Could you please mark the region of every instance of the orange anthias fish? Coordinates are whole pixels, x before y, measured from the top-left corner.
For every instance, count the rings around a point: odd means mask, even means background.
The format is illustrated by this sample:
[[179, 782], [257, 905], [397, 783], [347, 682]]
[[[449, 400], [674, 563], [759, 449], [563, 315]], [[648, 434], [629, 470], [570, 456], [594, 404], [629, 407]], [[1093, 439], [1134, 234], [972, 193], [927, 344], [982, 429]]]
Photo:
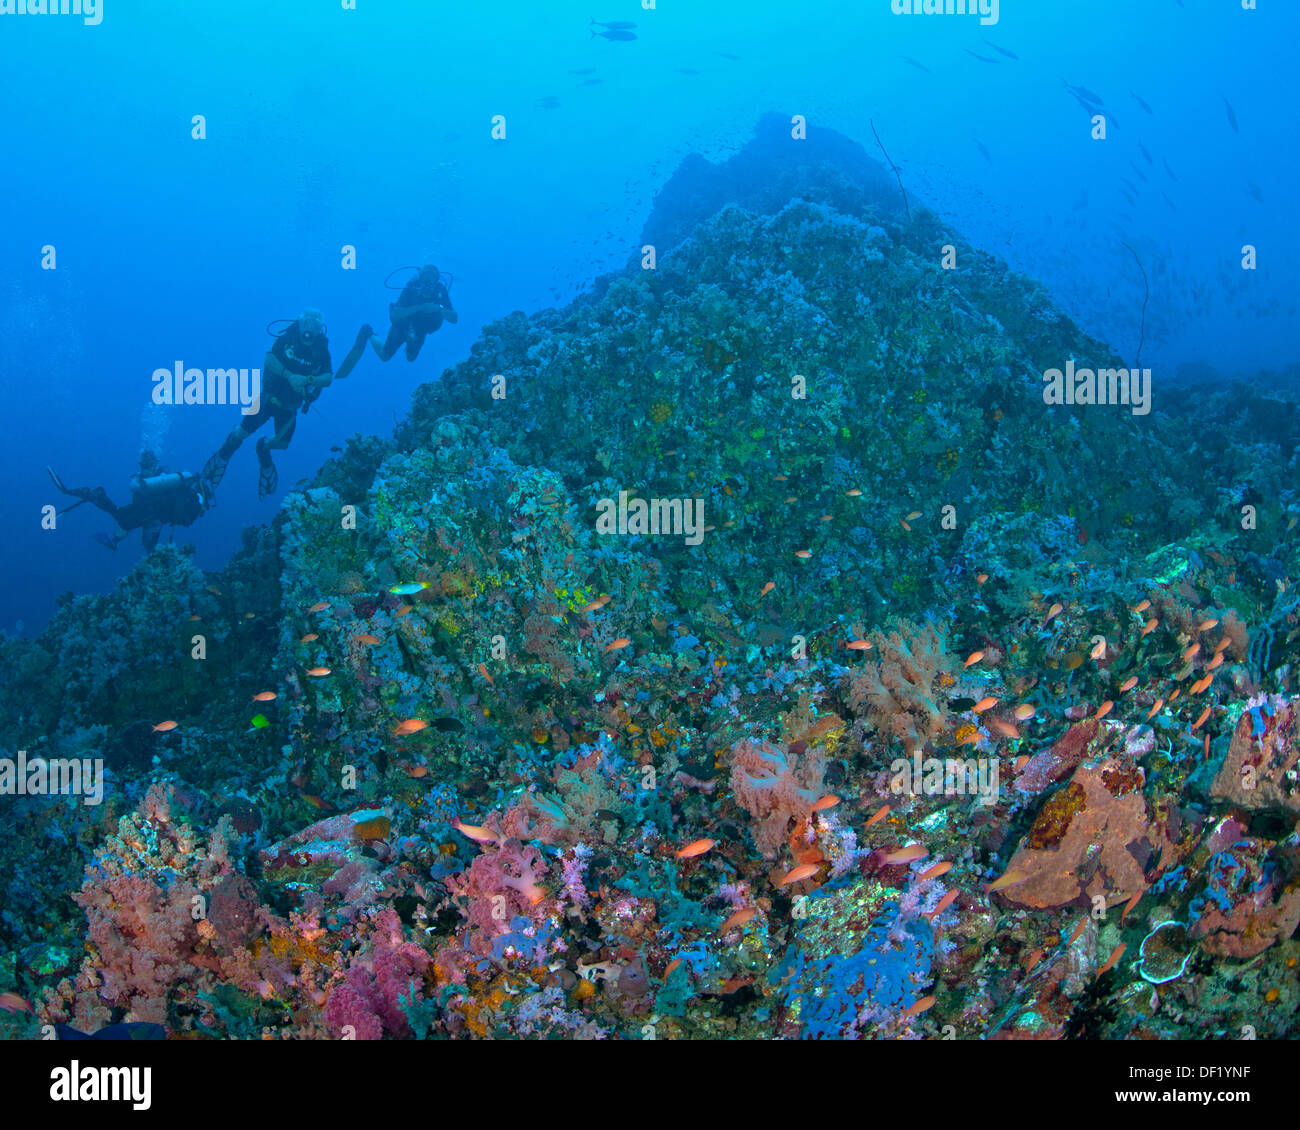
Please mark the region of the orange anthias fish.
[[327, 667], [314, 667], [305, 671], [307, 676], [315, 678], [319, 678], [327, 676], [331, 673], [331, 669]]
[[372, 646], [381, 643], [380, 639], [372, 634], [366, 633], [360, 633], [354, 637], [354, 640], [359, 643]]
[[778, 886], [790, 885], [812, 877], [817, 873], [819, 865], [814, 863], [804, 863], [796, 866], [786, 873], [778, 882]]
[[1159, 623], [1157, 619], [1153, 618], [1148, 620], [1144, 626], [1140, 635], [1144, 637], [1151, 632], [1155, 630]]
[[955, 902], [961, 893], [956, 889], [951, 889], [942, 897], [936, 905], [933, 911], [929, 912], [928, 917], [932, 919], [940, 914]]
[[997, 705], [999, 700], [995, 697], [991, 696], [986, 696], [977, 702], [972, 708], [973, 712], [977, 713], [981, 713]]
[[1049, 622], [1057, 616], [1064, 610], [1064, 606], [1059, 602], [1055, 602], [1049, 608], [1045, 623]]
[[1017, 740], [1021, 738], [1021, 734], [1018, 728], [1012, 723], [1000, 718], [994, 718], [989, 721], [989, 726], [1003, 736], [1011, 740]]
[[0, 1009], [11, 1012], [25, 1012], [29, 1013], [33, 1011], [31, 1006], [24, 998], [13, 992], [7, 991], [0, 994]]
[[1035, 708], [1032, 704], [1024, 703], [1017, 706], [1013, 712], [1015, 718], [1020, 721], [1026, 721], [1034, 716], [1035, 712]]
[[276, 692], [270, 691], [263, 691], [252, 696], [254, 701], [265, 702], [274, 701], [277, 697]]
[[417, 733], [427, 728], [428, 724], [426, 721], [415, 718], [411, 718], [400, 722], [393, 732], [394, 736], [405, 736]]
[[168, 732], [177, 728], [178, 724], [175, 720], [166, 720], [152, 726], [153, 732]]
[[1136, 686], [1138, 680], [1137, 676], [1131, 676], [1122, 683], [1119, 689], [1119, 693], [1124, 693]]
[[300, 640], [301, 643], [307, 643], [312, 642], [318, 639], [319, 635], [313, 632], [305, 634]]
[[971, 653], [964, 662], [963, 667], [967, 668], [981, 661], [984, 657], [984, 653], [981, 649]]
[[1078, 939], [1083, 932], [1089, 920], [1086, 914], [1079, 922], [1066, 944], [1067, 950]]
[[710, 851], [716, 844], [715, 840], [707, 838], [701, 838], [687, 844], [675, 853], [678, 859], [686, 859], [698, 857]]
[[330, 606], [327, 601], [322, 600], [314, 604], [306, 610], [310, 613], [315, 613], [327, 610]]
[[866, 821], [863, 827], [864, 831], [886, 817], [891, 812], [891, 806], [885, 803], [875, 814]]
[[806, 549], [796, 550], [794, 555], [798, 558], [805, 559], [811, 558], [812, 554], [810, 550]]
[[873, 646], [870, 641], [862, 639], [855, 639], [846, 642], [846, 649], [856, 651], [863, 651], [870, 650]]
[[1151, 604], [1150, 599], [1144, 599], [1137, 604], [1133, 606], [1132, 611], [1135, 613], [1140, 613], [1150, 608]]
[[767, 581], [764, 585], [759, 594], [760, 597], [765, 596], [775, 588], [775, 583], [772, 581]]
[[494, 686], [494, 681], [485, 664], [481, 662], [476, 666], [479, 672], [486, 680], [490, 685]]
[[452, 827], [470, 839], [478, 843], [492, 843], [497, 842], [499, 837], [489, 829], [483, 826], [467, 825], [457, 819], [452, 822]]
[[990, 894], [1017, 885], [1029, 877], [1029, 873], [1021, 870], [1013, 870], [1005, 873], [989, 885], [986, 891]]
[[1099, 977], [1111, 969], [1117, 963], [1124, 953], [1127, 947], [1127, 943], [1121, 942], [1116, 947], [1107, 960], [1097, 971], [1096, 976]]
[[977, 585], [982, 586], [989, 579], [987, 573], [980, 572], [976, 576]]
[[738, 909], [726, 919], [719, 929], [719, 933], [724, 933], [735, 927], [746, 924], [754, 918], [757, 912], [754, 907]]
[[949, 861], [941, 861], [922, 871], [917, 877], [919, 881], [925, 881], [939, 877], [949, 872], [952, 868], [953, 864]]
[[821, 811], [836, 806], [840, 801], [840, 797], [833, 794], [828, 794], [815, 801], [811, 807], [811, 812]]
[[882, 862], [888, 865], [906, 864], [922, 858], [929, 854], [928, 849], [920, 843], [912, 843], [905, 847], [884, 856]]
[[611, 642], [605, 649], [605, 653], [609, 653], [615, 651], [620, 650], [630, 645], [631, 641], [629, 637], [620, 637]]
[[1113, 700], [1107, 700], [1102, 703], [1094, 714], [1092, 718], [1099, 720], [1109, 714], [1114, 705]]
[[1165, 700], [1162, 698], [1158, 698], [1147, 713], [1147, 719], [1149, 719], [1155, 715], [1164, 706]]
[[917, 1001], [902, 1013], [902, 1018], [910, 1018], [921, 1014], [929, 1010], [935, 1004], [936, 1000], [935, 995], [927, 995]]

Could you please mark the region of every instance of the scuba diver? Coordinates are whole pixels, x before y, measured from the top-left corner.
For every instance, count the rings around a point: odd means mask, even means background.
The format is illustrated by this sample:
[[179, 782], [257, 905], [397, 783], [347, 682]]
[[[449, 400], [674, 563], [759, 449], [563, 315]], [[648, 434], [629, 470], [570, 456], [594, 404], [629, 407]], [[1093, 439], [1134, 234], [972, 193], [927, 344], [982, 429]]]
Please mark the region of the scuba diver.
[[426, 263], [402, 289], [397, 301], [389, 305], [391, 326], [386, 339], [381, 345], [376, 335], [369, 342], [379, 358], [386, 362], [392, 358], [400, 345], [404, 342], [407, 361], [415, 361], [427, 336], [440, 328], [445, 321], [455, 324], [459, 317], [451, 305], [448, 288], [453, 280], [450, 274], [442, 275], [436, 266]]
[[59, 513], [66, 513], [88, 502], [110, 515], [118, 523], [116, 534], [95, 533], [95, 540], [113, 551], [132, 529], [141, 529], [144, 549], [149, 553], [156, 547], [163, 526], [189, 526], [211, 506], [211, 496], [198, 475], [188, 472], [170, 472], [164, 469], [152, 451], [146, 450], [141, 454], [139, 471], [130, 479], [132, 502], [120, 507], [112, 502], [102, 487], [67, 488], [52, 468], [46, 468], [57, 490], [80, 500]]
[[246, 438], [270, 421], [274, 421], [274, 432], [270, 439], [260, 437], [256, 446], [259, 464], [258, 494], [260, 500], [275, 490], [278, 476], [271, 455], [271, 451], [287, 449], [295, 431], [298, 409], [305, 414], [324, 388], [334, 380], [346, 378], [359, 360], [374, 329], [367, 324], [362, 326], [353, 346], [336, 373], [332, 371], [325, 325], [320, 311], [308, 308], [281, 332], [264, 358], [260, 405], [258, 413], [243, 416], [218, 450], [205, 463], [202, 475], [210, 490], [215, 490], [223, 478], [230, 458]]

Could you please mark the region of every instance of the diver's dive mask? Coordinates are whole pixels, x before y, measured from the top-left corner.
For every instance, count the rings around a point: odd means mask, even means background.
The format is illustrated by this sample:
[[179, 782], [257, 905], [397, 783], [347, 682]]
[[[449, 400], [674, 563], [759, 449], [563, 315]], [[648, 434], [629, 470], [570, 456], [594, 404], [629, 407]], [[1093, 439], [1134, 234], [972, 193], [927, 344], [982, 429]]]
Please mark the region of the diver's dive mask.
[[306, 344], [311, 345], [325, 330], [323, 318], [319, 311], [305, 310], [297, 322], [297, 332], [300, 339]]

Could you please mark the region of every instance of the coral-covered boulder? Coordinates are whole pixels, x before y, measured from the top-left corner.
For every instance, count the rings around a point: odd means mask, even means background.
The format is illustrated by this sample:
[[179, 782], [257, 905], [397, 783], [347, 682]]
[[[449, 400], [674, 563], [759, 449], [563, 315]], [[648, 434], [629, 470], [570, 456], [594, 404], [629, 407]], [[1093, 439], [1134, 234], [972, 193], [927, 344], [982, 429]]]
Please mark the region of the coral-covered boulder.
[[1296, 772], [1300, 758], [1300, 744], [1296, 742], [1297, 700], [1287, 701], [1279, 696], [1260, 695], [1250, 700], [1237, 725], [1228, 752], [1211, 788], [1211, 795], [1248, 809], [1268, 809], [1300, 814], [1300, 775]]
[[1206, 951], [1219, 957], [1248, 958], [1264, 951], [1280, 939], [1289, 937], [1300, 924], [1300, 882], [1286, 880], [1283, 869], [1266, 855], [1267, 844], [1257, 839], [1244, 838], [1212, 856], [1205, 867], [1206, 887], [1191, 903], [1192, 933]]
[[1014, 905], [1039, 909], [1088, 904], [1100, 894], [1110, 906], [1147, 887], [1144, 867], [1155, 851], [1148, 837], [1148, 814], [1142, 791], [1144, 778], [1142, 770], [1113, 757], [1081, 764], [1067, 785], [1053, 793], [1043, 805], [1008, 866], [1007, 873], [1024, 873], [1024, 879], [999, 891], [999, 897]]

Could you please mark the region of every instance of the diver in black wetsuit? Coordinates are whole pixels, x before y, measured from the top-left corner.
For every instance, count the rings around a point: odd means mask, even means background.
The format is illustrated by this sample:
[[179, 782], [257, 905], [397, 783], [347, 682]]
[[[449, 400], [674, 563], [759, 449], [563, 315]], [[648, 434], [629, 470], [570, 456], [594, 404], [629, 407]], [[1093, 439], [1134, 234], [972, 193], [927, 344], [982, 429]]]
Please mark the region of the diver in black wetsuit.
[[259, 463], [258, 494], [262, 499], [275, 490], [278, 478], [270, 451], [287, 449], [294, 433], [299, 409], [305, 414], [326, 386], [336, 379], [344, 379], [356, 365], [373, 330], [364, 324], [337, 373], [332, 372], [325, 324], [319, 310], [307, 309], [280, 334], [264, 358], [260, 410], [254, 415], [245, 415], [216, 452], [205, 463], [202, 475], [211, 490], [215, 490], [223, 477], [230, 458], [246, 438], [270, 421], [274, 421], [274, 433], [270, 439], [260, 437], [256, 447]]
[[371, 338], [370, 343], [379, 358], [387, 363], [392, 357], [404, 342], [407, 361], [415, 361], [427, 336], [440, 328], [444, 322], [457, 323], [458, 315], [451, 305], [448, 289], [451, 276], [442, 276], [437, 267], [430, 264], [420, 268], [416, 276], [405, 285], [396, 302], [390, 304], [390, 329], [386, 340], [381, 344], [377, 336]]
[[119, 527], [114, 535], [97, 533], [94, 538], [112, 551], [134, 529], [141, 529], [144, 549], [150, 553], [156, 546], [163, 526], [189, 526], [211, 506], [211, 500], [198, 475], [188, 472], [170, 472], [163, 469], [153, 451], [142, 451], [139, 471], [130, 480], [132, 501], [120, 507], [112, 502], [102, 487], [67, 488], [51, 467], [47, 470], [57, 490], [80, 500], [62, 512], [68, 512], [87, 501], [114, 518]]

